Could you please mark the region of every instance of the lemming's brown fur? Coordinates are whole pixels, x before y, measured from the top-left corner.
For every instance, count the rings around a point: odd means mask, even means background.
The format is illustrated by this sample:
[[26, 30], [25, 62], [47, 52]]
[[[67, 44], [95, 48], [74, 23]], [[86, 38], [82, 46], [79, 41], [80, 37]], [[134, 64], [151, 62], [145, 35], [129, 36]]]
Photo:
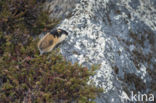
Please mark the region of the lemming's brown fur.
[[56, 37], [55, 37], [49, 33], [48, 34], [47, 33], [43, 39], [40, 39], [42, 40], [38, 43], [38, 47], [42, 50], [49, 52], [51, 48], [54, 48], [55, 44], [56, 46], [58, 42], [58, 38]]
[[40, 47], [42, 50], [48, 47], [53, 44], [54, 40], [53, 42], [54, 38], [53, 35], [47, 35], [44, 39], [47, 41], [41, 42]]

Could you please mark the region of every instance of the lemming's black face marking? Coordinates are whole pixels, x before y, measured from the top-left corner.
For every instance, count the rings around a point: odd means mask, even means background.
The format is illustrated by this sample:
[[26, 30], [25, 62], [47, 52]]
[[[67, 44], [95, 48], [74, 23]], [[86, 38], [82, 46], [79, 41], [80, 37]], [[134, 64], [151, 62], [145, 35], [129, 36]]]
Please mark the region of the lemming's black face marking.
[[60, 29], [62, 34], [68, 35], [68, 33], [64, 30]]
[[[51, 34], [55, 37], [59, 37], [63, 34], [68, 35], [68, 34], [65, 30], [59, 29], [58, 30], [54, 30], [49, 33]], [[60, 32], [57, 31], [60, 30]]]

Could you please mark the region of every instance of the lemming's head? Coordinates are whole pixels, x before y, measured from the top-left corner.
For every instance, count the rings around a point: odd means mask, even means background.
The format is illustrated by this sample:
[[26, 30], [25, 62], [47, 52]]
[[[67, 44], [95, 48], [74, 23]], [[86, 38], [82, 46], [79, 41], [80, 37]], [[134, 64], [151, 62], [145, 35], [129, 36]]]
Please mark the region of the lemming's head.
[[65, 31], [66, 30], [59, 29], [57, 31], [62, 34], [67, 35], [69, 34]]
[[68, 34], [65, 30], [61, 29], [56, 29], [58, 30], [54, 30], [49, 33], [55, 36], [53, 37], [59, 37], [63, 35], [66, 35], [67, 37]]

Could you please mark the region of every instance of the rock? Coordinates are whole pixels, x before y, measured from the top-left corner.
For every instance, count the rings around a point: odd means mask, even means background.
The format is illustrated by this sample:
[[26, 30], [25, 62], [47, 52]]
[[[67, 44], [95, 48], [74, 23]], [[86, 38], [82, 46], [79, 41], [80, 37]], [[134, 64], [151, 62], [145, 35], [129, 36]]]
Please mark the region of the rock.
[[[96, 100], [97, 103], [129, 103], [130, 99], [129, 101], [131, 91], [146, 93], [146, 94], [151, 93], [156, 95], [156, 91], [152, 88], [154, 83], [156, 86], [156, 80], [155, 82], [156, 74], [155, 68], [156, 60], [156, 11], [155, 4], [154, 0], [91, 0], [80, 0], [75, 6], [75, 8], [72, 12], [71, 18], [67, 18], [60, 24], [58, 28], [62, 28], [69, 32], [69, 36], [68, 38], [61, 47], [61, 53], [70, 61], [79, 63], [89, 67], [93, 64], [102, 64], [96, 75], [92, 78], [97, 86], [104, 87], [105, 92], [99, 96]], [[76, 50], [76, 54], [72, 52]], [[144, 86], [140, 85], [144, 84]]]

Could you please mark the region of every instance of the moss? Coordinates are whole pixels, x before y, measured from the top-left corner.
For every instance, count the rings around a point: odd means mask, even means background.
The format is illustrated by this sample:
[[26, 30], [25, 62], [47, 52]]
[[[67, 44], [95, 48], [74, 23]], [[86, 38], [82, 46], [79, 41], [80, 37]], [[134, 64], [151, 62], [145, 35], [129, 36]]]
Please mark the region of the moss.
[[117, 74], [119, 73], [119, 68], [115, 65], [116, 66], [112, 66], [113, 69], [116, 75]]
[[143, 79], [141, 79], [137, 76], [134, 74], [132, 74], [128, 73], [130, 74], [125, 74], [125, 78], [124, 76], [125, 80], [125, 82], [130, 84], [134, 83], [134, 85], [136, 89], [137, 90], [142, 91], [140, 90], [145, 90], [146, 89], [146, 85], [145, 84], [142, 80]]
[[137, 36], [140, 35], [139, 33], [138, 35], [137, 34], [133, 32], [130, 30], [130, 35], [129, 33], [130, 37], [134, 38], [133, 39], [135, 43], [136, 41], [136, 44], [138, 44], [142, 46], [143, 48], [144, 46], [145, 37], [142, 35], [141, 36], [139, 39], [139, 36]]
[[49, 16], [48, 10], [43, 10], [43, 3], [42, 3], [37, 0], [1, 0], [0, 3], [0, 8], [1, 6], [0, 13], [0, 27], [1, 31], [8, 33], [14, 32], [18, 28], [22, 30], [28, 29], [30, 33], [29, 34], [33, 35], [38, 34], [43, 31], [43, 30], [48, 29], [48, 30], [52, 28], [57, 24], [58, 24], [59, 20], [60, 19], [54, 18], [53, 17], [52, 21], [50, 20], [48, 14]]
[[121, 14], [121, 11], [119, 9], [114, 12], [117, 14]]
[[[93, 85], [94, 84], [87, 84], [91, 75], [92, 77], [97, 69], [97, 68], [93, 67], [89, 70], [86, 68], [81, 66], [76, 63], [72, 64], [64, 59], [59, 53], [58, 55], [58, 50], [53, 51], [51, 57], [48, 57], [48, 54], [39, 57], [39, 53], [36, 47], [36, 42], [29, 38], [26, 46], [25, 47], [21, 44], [20, 43], [16, 44], [16, 46], [9, 43], [9, 41], [4, 44], [5, 46], [4, 52], [0, 58], [0, 72], [1, 72], [0, 76], [3, 82], [0, 89], [0, 94], [1, 98], [0, 101], [5, 102], [14, 101], [12, 102], [22, 101], [29, 98], [32, 102], [36, 102], [39, 100], [43, 102], [45, 101], [48, 102], [54, 101], [59, 103], [61, 99], [67, 103], [74, 101], [81, 101], [88, 102], [93, 100], [101, 90]], [[26, 93], [27, 94], [33, 95], [31, 96], [25, 97]], [[7, 35], [6, 39], [10, 38]]]
[[33, 41], [32, 34], [34, 33], [38, 34], [46, 28], [50, 28], [59, 23], [59, 21], [55, 18], [51, 21], [49, 21], [48, 16], [46, 11], [42, 11], [40, 7], [42, 5], [35, 0], [34, 1], [30, 0], [1, 0], [0, 3], [0, 102], [3, 103], [10, 103], [8, 102], [19, 103], [24, 102], [29, 103], [33, 102], [34, 103], [42, 102], [51, 103], [58, 103], [62, 102], [67, 103], [75, 102], [82, 103], [93, 103], [93, 101], [98, 94], [102, 92], [102, 88], [98, 88], [93, 84], [88, 84], [90, 76], [93, 76], [98, 68], [94, 66], [90, 69], [77, 64], [77, 63], [73, 64], [65, 60], [63, 56], [58, 53], [58, 48], [51, 53], [51, 57], [48, 53], [42, 56], [39, 56], [39, 52], [36, 46], [38, 39]]
[[[153, 91], [156, 91], [156, 78], [155, 80], [156, 76], [156, 70], [154, 69], [152, 70], [148, 68], [147, 70], [152, 79], [151, 82], [150, 86], [153, 93]], [[155, 66], [153, 67], [156, 67], [156, 63]]]

